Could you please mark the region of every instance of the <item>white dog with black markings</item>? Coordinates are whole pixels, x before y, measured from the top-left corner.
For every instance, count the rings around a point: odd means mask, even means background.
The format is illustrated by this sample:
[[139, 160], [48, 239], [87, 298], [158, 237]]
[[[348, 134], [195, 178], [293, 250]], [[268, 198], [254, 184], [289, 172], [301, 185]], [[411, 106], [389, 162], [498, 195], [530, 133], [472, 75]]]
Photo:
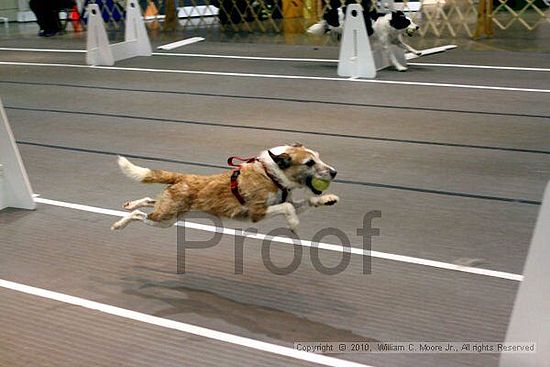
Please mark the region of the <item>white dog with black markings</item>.
[[422, 53], [412, 47], [404, 41], [404, 33], [411, 38], [419, 28], [412, 20], [401, 11], [395, 11], [378, 18], [375, 22], [373, 26], [374, 33], [370, 38], [375, 40], [383, 51], [389, 58], [393, 66], [399, 71], [407, 71], [407, 66], [401, 64], [395, 54], [394, 54], [391, 46], [394, 45], [403, 49], [407, 52], [410, 52], [420, 56]]
[[[406, 71], [408, 66], [401, 64], [391, 48], [394, 45], [420, 56], [421, 52], [408, 45], [404, 40], [404, 35], [412, 37], [419, 28], [419, 26], [413, 22], [411, 18], [401, 11], [393, 11], [379, 17], [374, 7], [367, 12], [364, 12], [365, 23], [370, 40], [380, 48], [388, 57], [394, 67], [399, 71]], [[336, 3], [331, 0], [331, 6], [326, 8], [320, 21], [308, 28], [307, 33], [315, 35], [322, 35], [326, 33], [330, 33], [340, 35], [343, 31], [345, 8]], [[346, 2], [347, 5], [356, 2]]]

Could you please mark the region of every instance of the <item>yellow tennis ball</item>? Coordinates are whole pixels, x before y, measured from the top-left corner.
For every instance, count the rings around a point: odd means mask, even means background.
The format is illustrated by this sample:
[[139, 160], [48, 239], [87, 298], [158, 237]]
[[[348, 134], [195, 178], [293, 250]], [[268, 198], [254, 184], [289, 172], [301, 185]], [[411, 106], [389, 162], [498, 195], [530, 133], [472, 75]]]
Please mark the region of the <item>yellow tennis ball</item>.
[[321, 179], [313, 177], [311, 181], [312, 187], [317, 190], [322, 192], [323, 191], [324, 191], [329, 187], [330, 183], [330, 181], [329, 180]]

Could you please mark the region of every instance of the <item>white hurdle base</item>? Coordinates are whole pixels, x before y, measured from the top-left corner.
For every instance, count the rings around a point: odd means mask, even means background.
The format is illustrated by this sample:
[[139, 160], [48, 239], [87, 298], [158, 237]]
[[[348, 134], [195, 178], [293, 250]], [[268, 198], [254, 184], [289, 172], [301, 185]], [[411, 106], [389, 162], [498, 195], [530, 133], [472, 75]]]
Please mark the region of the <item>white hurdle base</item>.
[[506, 342], [513, 343], [521, 342], [526, 343], [536, 343], [536, 353], [501, 353], [499, 367], [533, 367], [548, 366], [550, 361], [550, 269], [548, 265], [550, 258], [550, 181], [547, 185], [524, 267], [524, 279], [518, 290], [506, 337]]
[[361, 5], [357, 4], [352, 4], [347, 7], [342, 39], [340, 47], [338, 69], [337, 71], [339, 76], [345, 76], [353, 78], [375, 78], [376, 74], [376, 69], [363, 15], [363, 11]]
[[86, 61], [88, 65], [103, 65], [112, 66], [115, 62], [129, 58], [139, 56], [152, 56], [152, 48], [149, 39], [137, 0], [127, 0], [125, 28], [125, 41], [110, 45], [108, 39], [104, 23], [101, 12], [97, 4], [88, 4], [88, 22], [87, 45]]
[[36, 205], [32, 195], [32, 189], [22, 161], [4, 109], [0, 99], [0, 210], [9, 207], [13, 207], [27, 209], [35, 209]]
[[1, 210], [8, 206], [7, 205], [6, 199], [4, 191], [5, 191], [4, 184], [4, 176], [3, 167], [0, 163], [0, 210]]

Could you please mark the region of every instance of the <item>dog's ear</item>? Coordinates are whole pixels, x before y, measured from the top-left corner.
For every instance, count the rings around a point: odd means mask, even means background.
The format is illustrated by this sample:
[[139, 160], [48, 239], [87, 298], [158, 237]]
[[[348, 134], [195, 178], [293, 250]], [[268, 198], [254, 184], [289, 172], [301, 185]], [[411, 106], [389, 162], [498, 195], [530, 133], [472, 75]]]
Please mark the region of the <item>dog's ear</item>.
[[282, 153], [278, 155], [273, 154], [269, 149], [268, 152], [273, 161], [277, 164], [279, 168], [283, 170], [289, 168], [291, 165], [291, 156], [286, 153]]
[[390, 20], [390, 25], [396, 29], [402, 29], [406, 28], [410, 25], [410, 21], [405, 15], [402, 11], [393, 11], [392, 13], [392, 17]]

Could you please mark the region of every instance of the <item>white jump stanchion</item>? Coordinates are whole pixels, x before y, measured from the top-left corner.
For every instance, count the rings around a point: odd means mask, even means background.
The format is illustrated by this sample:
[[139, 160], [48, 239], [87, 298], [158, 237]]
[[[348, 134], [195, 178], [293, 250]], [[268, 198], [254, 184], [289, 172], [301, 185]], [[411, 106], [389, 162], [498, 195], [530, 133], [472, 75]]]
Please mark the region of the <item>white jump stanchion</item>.
[[363, 10], [360, 4], [350, 4], [347, 8], [340, 50], [338, 68], [338, 75], [355, 78], [376, 78], [376, 68], [363, 16]]
[[506, 342], [532, 342], [536, 343], [536, 353], [501, 353], [500, 360], [500, 367], [534, 367], [547, 366], [550, 361], [550, 259], [550, 181], [547, 185], [524, 268], [523, 274], [524, 278], [519, 288], [507, 333]]
[[8, 207], [12, 207], [26, 209], [35, 209], [36, 205], [33, 198], [32, 189], [21, 158], [1, 100], [0, 101], [0, 210]]
[[89, 4], [87, 9], [88, 15], [87, 42], [87, 46], [86, 61], [88, 65], [114, 65], [114, 58], [109, 43], [102, 16], [98, 4]]
[[108, 39], [101, 12], [97, 4], [88, 4], [88, 22], [87, 45], [86, 62], [90, 65], [106, 65], [111, 66], [117, 61], [137, 56], [152, 56], [152, 49], [142, 16], [140, 8], [136, 0], [128, 0], [126, 10], [125, 41], [110, 45]]

